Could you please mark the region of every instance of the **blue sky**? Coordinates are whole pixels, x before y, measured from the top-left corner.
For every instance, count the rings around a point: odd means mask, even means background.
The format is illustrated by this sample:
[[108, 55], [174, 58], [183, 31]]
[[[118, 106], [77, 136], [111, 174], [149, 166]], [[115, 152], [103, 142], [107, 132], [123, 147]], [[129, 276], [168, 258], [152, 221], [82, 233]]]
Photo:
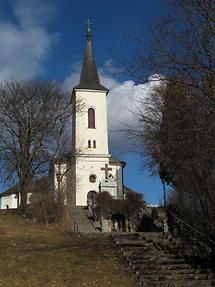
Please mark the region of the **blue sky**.
[[101, 82], [111, 91], [108, 98], [110, 141], [111, 153], [127, 162], [125, 173], [125, 184], [137, 191], [143, 193], [146, 201], [152, 204], [158, 203], [162, 197], [162, 187], [158, 179], [149, 177], [147, 170], [143, 169], [140, 158], [129, 151], [129, 143], [123, 135], [113, 131], [128, 123], [135, 124], [131, 114], [128, 109], [134, 102], [134, 98], [143, 97], [150, 89], [150, 85], [137, 85], [129, 78], [116, 76], [118, 69], [115, 59], [115, 55], [123, 53], [128, 54], [132, 52], [132, 46], [125, 34], [142, 33], [145, 40], [150, 39], [152, 26], [155, 19], [166, 9], [163, 0], [143, 0], [123, 1], [111, 0], [107, 1], [97, 0], [63, 0], [59, 1], [37, 0], [0, 0], [0, 81], [13, 77], [18, 78], [25, 78], [40, 77], [63, 82], [69, 90], [79, 81], [80, 65], [82, 60], [85, 43], [85, 37], [86, 21], [89, 17], [93, 23], [92, 41], [97, 64], [100, 74]]

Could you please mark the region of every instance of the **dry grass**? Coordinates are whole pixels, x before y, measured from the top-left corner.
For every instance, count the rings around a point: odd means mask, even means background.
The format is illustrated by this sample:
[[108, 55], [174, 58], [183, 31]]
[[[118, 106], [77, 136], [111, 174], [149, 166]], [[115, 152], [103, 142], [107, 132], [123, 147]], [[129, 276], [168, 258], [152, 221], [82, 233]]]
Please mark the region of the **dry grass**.
[[86, 287], [84, 286], [93, 287], [135, 287], [139, 285], [133, 278], [127, 266], [116, 251], [115, 247], [109, 239], [102, 236], [96, 238], [76, 237], [66, 232], [51, 228], [37, 226], [14, 214], [7, 212], [0, 212], [0, 286], [9, 287]]

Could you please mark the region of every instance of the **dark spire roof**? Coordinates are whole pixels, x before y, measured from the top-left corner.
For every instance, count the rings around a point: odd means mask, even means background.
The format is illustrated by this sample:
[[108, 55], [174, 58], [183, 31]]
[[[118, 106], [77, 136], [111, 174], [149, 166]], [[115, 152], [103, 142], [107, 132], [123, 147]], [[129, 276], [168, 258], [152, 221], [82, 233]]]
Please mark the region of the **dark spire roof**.
[[80, 83], [74, 88], [81, 89], [85, 89], [102, 90], [109, 91], [105, 87], [100, 84], [99, 76], [98, 73], [96, 65], [95, 59], [92, 48], [91, 41], [91, 30], [88, 22], [88, 27], [86, 37], [86, 45], [82, 68], [80, 79]]

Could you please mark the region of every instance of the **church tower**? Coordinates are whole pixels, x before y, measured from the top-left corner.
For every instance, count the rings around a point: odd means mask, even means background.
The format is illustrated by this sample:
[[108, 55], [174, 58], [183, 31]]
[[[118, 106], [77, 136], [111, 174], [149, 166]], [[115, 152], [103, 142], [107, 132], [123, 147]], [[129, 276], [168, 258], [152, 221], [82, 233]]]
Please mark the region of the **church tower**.
[[113, 196], [117, 197], [119, 193], [119, 189], [121, 189], [121, 197], [123, 192], [122, 171], [120, 174], [120, 166], [122, 170], [123, 162], [112, 159], [109, 153], [108, 140], [107, 109], [107, 101], [108, 89], [101, 85], [91, 44], [91, 33], [89, 20], [88, 22], [88, 28], [86, 32], [86, 45], [79, 84], [73, 89], [73, 98], [76, 102], [79, 101], [84, 105], [83, 111], [74, 113], [73, 120], [73, 154], [75, 154], [75, 161], [73, 178], [75, 178], [74, 183], [74, 197], [73, 202], [78, 206], [85, 206], [89, 200], [90, 196], [95, 195], [100, 191], [105, 181], [109, 187], [107, 187]]

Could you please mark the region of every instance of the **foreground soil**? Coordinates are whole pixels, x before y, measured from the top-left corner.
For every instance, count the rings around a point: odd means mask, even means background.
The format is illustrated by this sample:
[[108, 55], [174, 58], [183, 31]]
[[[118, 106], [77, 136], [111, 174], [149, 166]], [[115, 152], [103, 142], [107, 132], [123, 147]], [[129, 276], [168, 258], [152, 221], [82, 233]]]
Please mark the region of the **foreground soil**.
[[0, 213], [0, 286], [9, 287], [83, 287], [87, 286], [102, 287], [136, 287], [138, 284], [128, 269], [128, 267], [120, 256], [111, 240], [101, 235], [95, 238], [79, 237], [58, 229], [38, 226], [15, 214], [6, 211]]

